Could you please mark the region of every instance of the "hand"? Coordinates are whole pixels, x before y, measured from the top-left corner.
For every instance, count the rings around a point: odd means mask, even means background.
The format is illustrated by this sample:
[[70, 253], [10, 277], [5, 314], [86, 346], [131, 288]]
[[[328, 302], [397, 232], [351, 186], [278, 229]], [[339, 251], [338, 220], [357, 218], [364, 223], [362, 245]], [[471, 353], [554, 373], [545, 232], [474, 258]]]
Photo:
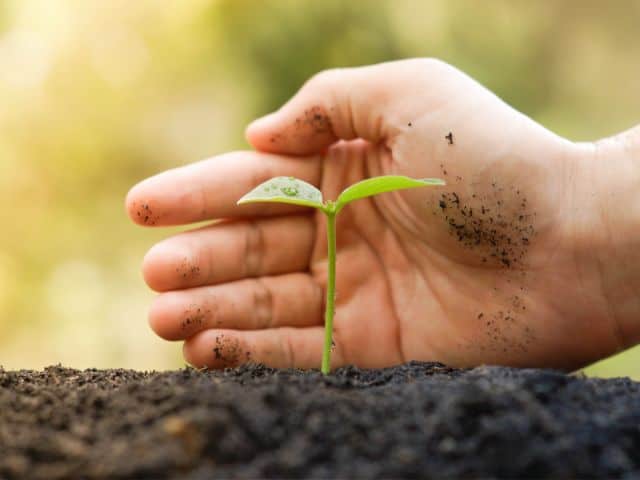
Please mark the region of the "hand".
[[588, 241], [574, 221], [578, 196], [583, 195], [578, 165], [585, 148], [556, 136], [513, 109], [463, 73], [440, 61], [417, 59], [353, 69], [327, 71], [312, 78], [284, 108], [251, 124], [246, 135], [257, 152], [231, 153], [157, 175], [133, 187], [126, 202], [131, 219], [143, 225], [172, 225], [221, 219], [208, 226], [174, 236], [154, 246], [144, 259], [144, 280], [160, 294], [150, 309], [150, 324], [157, 334], [168, 340], [184, 340], [184, 358], [194, 366], [227, 367], [251, 360], [278, 367], [319, 367], [323, 340], [323, 303], [326, 274], [325, 218], [314, 210], [273, 204], [236, 206], [236, 200], [259, 183], [277, 175], [292, 175], [318, 186], [329, 200], [350, 184], [367, 177], [388, 174], [444, 178], [448, 186], [389, 193], [353, 203], [338, 216], [337, 291], [333, 367], [348, 364], [376, 368], [412, 360], [433, 360], [456, 366], [494, 364], [575, 368], [622, 348], [621, 339], [597, 280], [596, 267], [585, 267], [578, 260], [587, 254]]

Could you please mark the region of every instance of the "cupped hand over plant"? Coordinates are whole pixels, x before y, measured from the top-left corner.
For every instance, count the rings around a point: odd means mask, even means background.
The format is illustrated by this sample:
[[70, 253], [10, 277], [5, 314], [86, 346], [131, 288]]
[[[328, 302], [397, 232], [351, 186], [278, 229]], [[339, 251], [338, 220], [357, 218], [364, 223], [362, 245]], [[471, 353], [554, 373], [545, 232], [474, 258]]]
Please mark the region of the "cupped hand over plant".
[[211, 225], [174, 236], [154, 246], [144, 258], [144, 276], [150, 287], [160, 293], [150, 309], [150, 324], [156, 333], [167, 340], [184, 340], [185, 359], [193, 365], [219, 368], [254, 361], [277, 367], [318, 367], [323, 343], [323, 303], [326, 280], [326, 240], [323, 214], [293, 206], [259, 204], [236, 206], [237, 199], [258, 184], [277, 175], [291, 175], [318, 186], [329, 200], [349, 185], [372, 176], [392, 174], [444, 178], [447, 187], [393, 192], [352, 203], [337, 218], [337, 286], [333, 367], [348, 364], [377, 368], [412, 360], [431, 360], [462, 367], [484, 363], [575, 368], [622, 347], [606, 298], [600, 294], [597, 262], [590, 261], [586, 214], [589, 207], [589, 182], [582, 175], [585, 147], [560, 138], [513, 109], [462, 72], [437, 60], [415, 59], [361, 68], [327, 71], [312, 78], [292, 100], [275, 113], [254, 122], [246, 133], [255, 151], [229, 153], [152, 177], [132, 188], [126, 202], [131, 219], [143, 225], [163, 226], [215, 220]]

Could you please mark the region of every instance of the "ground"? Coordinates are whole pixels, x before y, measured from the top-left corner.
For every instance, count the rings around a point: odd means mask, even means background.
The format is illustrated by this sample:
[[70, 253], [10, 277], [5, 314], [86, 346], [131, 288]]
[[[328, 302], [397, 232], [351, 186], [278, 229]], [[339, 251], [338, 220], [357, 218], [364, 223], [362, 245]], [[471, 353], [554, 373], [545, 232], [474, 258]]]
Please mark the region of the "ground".
[[358, 478], [526, 477], [545, 478], [640, 477], [640, 384], [626, 379], [590, 379], [547, 370], [522, 370], [496, 367], [456, 370], [438, 364], [410, 363], [390, 369], [367, 371], [348, 366], [325, 378], [317, 372], [277, 371], [255, 365], [215, 372], [189, 369], [162, 373], [146, 373], [122, 370], [75, 370], [52, 366], [42, 371], [0, 372], [0, 478], [77, 478], [261, 478], [265, 477]]

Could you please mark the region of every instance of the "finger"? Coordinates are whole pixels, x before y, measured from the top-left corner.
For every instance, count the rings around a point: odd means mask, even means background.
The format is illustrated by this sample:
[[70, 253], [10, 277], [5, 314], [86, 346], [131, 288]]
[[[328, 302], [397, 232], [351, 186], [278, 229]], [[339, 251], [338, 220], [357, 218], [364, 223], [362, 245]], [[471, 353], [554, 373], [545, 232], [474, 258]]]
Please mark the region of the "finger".
[[357, 68], [338, 69], [325, 71], [311, 78], [292, 99], [276, 112], [253, 122], [247, 129], [247, 139], [257, 150], [300, 155], [320, 152], [339, 139], [348, 140], [360, 138], [376, 143], [387, 140], [401, 129], [408, 128], [419, 107], [414, 97], [429, 88], [426, 80], [445, 64], [432, 59], [414, 59]]
[[149, 287], [157, 291], [175, 290], [222, 283], [245, 278], [280, 274], [307, 270], [314, 242], [315, 230], [314, 216], [308, 214], [284, 216], [240, 222], [225, 222], [180, 234], [159, 243], [150, 249], [143, 262], [143, 275]]
[[254, 204], [237, 206], [236, 202], [246, 193], [259, 184], [275, 176], [284, 175], [293, 176], [317, 185], [320, 179], [320, 157], [296, 158], [253, 152], [236, 152], [222, 155], [186, 166], [166, 171], [143, 181], [133, 187], [127, 195], [126, 206], [129, 215], [134, 222], [142, 225], [153, 226], [185, 224], [210, 219], [247, 216], [268, 215], [285, 212], [300, 211], [297, 207], [275, 204]]
[[244, 280], [215, 286], [168, 292], [157, 296], [149, 312], [149, 321], [152, 328], [158, 335], [167, 340], [179, 340], [187, 338], [202, 330], [213, 328], [247, 330], [255, 330], [286, 326], [307, 326], [322, 324], [323, 298], [323, 290], [309, 274], [298, 273], [285, 275]]
[[[261, 363], [276, 368], [319, 368], [321, 360], [324, 337], [324, 330], [322, 326], [303, 328], [282, 328], [258, 331], [206, 330], [190, 338], [184, 343], [183, 352], [186, 361], [195, 367], [220, 368], [234, 367], [249, 362]], [[332, 351], [331, 367], [336, 368], [344, 364], [338, 348]]]

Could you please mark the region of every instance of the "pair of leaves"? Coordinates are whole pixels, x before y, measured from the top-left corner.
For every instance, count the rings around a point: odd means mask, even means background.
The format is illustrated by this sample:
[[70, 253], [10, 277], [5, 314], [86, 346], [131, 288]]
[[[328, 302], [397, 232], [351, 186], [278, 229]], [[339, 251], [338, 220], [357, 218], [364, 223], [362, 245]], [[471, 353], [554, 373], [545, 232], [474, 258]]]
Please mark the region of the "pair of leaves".
[[339, 212], [344, 206], [352, 201], [391, 191], [428, 186], [441, 186], [446, 184], [443, 180], [434, 178], [416, 179], [404, 176], [391, 175], [374, 177], [360, 181], [346, 188], [338, 197], [335, 202], [323, 202], [322, 193], [313, 185], [293, 177], [275, 177], [261, 184], [241, 198], [237, 204], [264, 202], [272, 202], [293, 204], [320, 209], [328, 213], [333, 212]]

